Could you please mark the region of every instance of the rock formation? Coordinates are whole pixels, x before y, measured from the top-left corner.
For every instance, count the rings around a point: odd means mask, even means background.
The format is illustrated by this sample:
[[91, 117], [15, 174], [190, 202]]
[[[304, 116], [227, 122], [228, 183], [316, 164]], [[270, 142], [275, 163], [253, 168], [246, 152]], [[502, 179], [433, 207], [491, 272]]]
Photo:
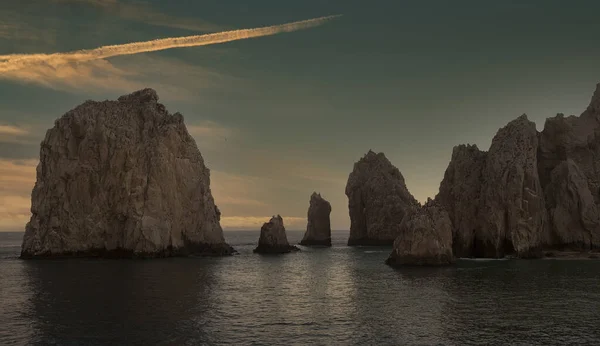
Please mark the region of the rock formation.
[[599, 247], [600, 241], [600, 218], [598, 208], [589, 189], [586, 177], [571, 159], [567, 159], [554, 168], [551, 173], [550, 181], [545, 188], [546, 203], [551, 221], [548, 237], [545, 244], [548, 249], [588, 250]]
[[440, 191], [436, 199], [449, 213], [453, 228], [453, 246], [455, 257], [503, 257], [507, 255], [515, 255], [521, 257], [532, 257], [541, 256], [542, 240], [547, 221], [543, 192], [538, 178], [537, 161], [538, 140], [535, 125], [523, 115], [498, 131], [492, 142], [489, 152], [481, 152], [474, 146], [459, 146], [454, 149], [451, 161], [440, 186]]
[[331, 232], [330, 219], [331, 207], [330, 203], [321, 197], [321, 195], [315, 192], [311, 195], [308, 213], [308, 219], [307, 230], [300, 244], [306, 246], [331, 246]]
[[486, 161], [487, 153], [479, 150], [476, 145], [459, 145], [453, 149], [452, 158], [441, 183], [439, 192], [435, 199], [448, 213], [453, 226], [453, 249], [455, 257], [470, 257], [473, 253], [473, 247], [476, 234], [480, 233], [480, 223], [478, 217], [480, 202], [480, 195], [483, 178], [482, 171]]
[[297, 247], [290, 245], [288, 242], [282, 217], [278, 215], [272, 217], [270, 221], [262, 226], [259, 240], [257, 248], [254, 251], [255, 253], [272, 254], [288, 253], [294, 251], [300, 251]]
[[153, 89], [144, 89], [122, 97], [115, 101], [94, 102], [88, 101], [69, 112], [55, 122], [55, 126], [48, 131], [41, 145], [40, 162], [37, 168], [37, 180], [32, 193], [32, 217], [26, 228], [22, 249], [22, 258], [74, 256], [129, 257], [154, 257], [184, 255], [218, 255], [231, 254], [234, 250], [225, 242], [220, 224], [220, 213], [214, 202], [210, 188], [210, 175], [193, 138], [188, 134], [181, 113], [169, 114]]
[[499, 130], [494, 138], [486, 159], [486, 163], [482, 171], [483, 179], [479, 204], [480, 232], [475, 235], [473, 255], [477, 257], [502, 257], [513, 254], [519, 257], [541, 257], [542, 240], [547, 218], [543, 192], [539, 180], [537, 166], [538, 139], [535, 124], [523, 115]]
[[400, 225], [400, 233], [394, 243], [393, 250], [386, 262], [389, 265], [396, 267], [408, 265], [418, 265], [433, 266], [448, 265], [454, 263], [454, 259], [452, 249], [452, 224], [449, 216], [447, 212], [433, 201], [429, 200], [423, 207], [416, 212], [406, 217]]
[[548, 209], [550, 226], [547, 238], [547, 247], [557, 249], [565, 248], [583, 250], [600, 248], [600, 232], [598, 212], [600, 201], [600, 84], [598, 84], [589, 106], [579, 117], [573, 116], [566, 117], [562, 114], [546, 120], [543, 131], [539, 134], [540, 142], [538, 153], [538, 166], [541, 183], [545, 193], [546, 205]]
[[403, 177], [399, 170], [390, 163], [383, 153], [376, 153], [369, 151], [364, 157], [354, 164], [354, 168], [348, 179], [345, 192], [349, 200], [349, 212], [351, 221], [350, 234], [348, 245], [392, 245], [399, 233], [399, 226], [405, 216], [410, 214], [419, 208], [419, 204], [408, 191]]

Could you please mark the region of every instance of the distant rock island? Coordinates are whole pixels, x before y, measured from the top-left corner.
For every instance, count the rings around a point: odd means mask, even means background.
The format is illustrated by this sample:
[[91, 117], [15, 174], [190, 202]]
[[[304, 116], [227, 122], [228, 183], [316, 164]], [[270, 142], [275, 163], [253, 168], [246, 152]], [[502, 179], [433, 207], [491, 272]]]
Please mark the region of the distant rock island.
[[331, 235], [330, 216], [332, 208], [329, 202], [324, 199], [321, 195], [314, 192], [311, 196], [307, 216], [308, 220], [307, 225], [307, 230], [300, 244], [304, 246], [331, 246]]
[[[382, 172], [396, 172], [380, 153], [379, 164], [373, 163], [375, 156], [371, 151], [357, 164], [348, 181], [349, 210], [352, 222], [350, 240], [365, 239], [362, 234], [369, 234], [368, 239], [398, 234], [393, 251], [387, 263], [393, 266], [411, 264], [440, 265], [451, 263], [448, 248], [449, 226], [451, 230], [451, 244], [453, 257], [473, 257], [498, 258], [509, 256], [520, 258], [540, 258], [547, 252], [568, 250], [583, 252], [600, 249], [600, 84], [598, 84], [590, 104], [582, 115], [565, 117], [561, 114], [547, 120], [542, 132], [537, 132], [535, 124], [522, 115], [498, 131], [488, 152], [480, 151], [475, 145], [460, 145], [455, 147], [436, 199], [416, 208], [410, 203], [401, 203], [409, 195], [397, 173], [387, 174]], [[367, 191], [359, 196], [351, 192], [357, 190], [356, 171], [362, 172], [361, 181]], [[384, 215], [377, 219], [369, 217], [374, 210]], [[371, 161], [368, 169], [357, 167]], [[396, 215], [394, 222], [381, 222], [392, 219], [388, 215]], [[383, 212], [382, 204], [388, 206]]]
[[256, 253], [269, 254], [282, 254], [300, 250], [295, 246], [289, 245], [284, 225], [283, 218], [279, 215], [272, 217], [269, 222], [262, 225], [260, 236], [257, 248], [253, 251]]
[[181, 113], [169, 114], [153, 89], [144, 89], [122, 97], [115, 101], [94, 102], [88, 101], [63, 115], [48, 132], [41, 145], [40, 162], [37, 168], [37, 180], [32, 194], [31, 221], [27, 224], [22, 246], [21, 258], [67, 257], [72, 256], [99, 257], [157, 257], [191, 255], [228, 255], [235, 251], [225, 242], [220, 222], [220, 213], [212, 197], [210, 187], [210, 174], [193, 138], [188, 134]]

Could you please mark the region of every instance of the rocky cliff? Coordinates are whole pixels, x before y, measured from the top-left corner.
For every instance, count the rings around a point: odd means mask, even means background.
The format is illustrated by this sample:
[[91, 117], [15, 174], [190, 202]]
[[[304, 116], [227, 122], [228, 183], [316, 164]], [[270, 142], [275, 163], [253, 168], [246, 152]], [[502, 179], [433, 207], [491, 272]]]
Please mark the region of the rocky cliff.
[[292, 246], [288, 242], [282, 216], [278, 215], [272, 217], [269, 222], [262, 225], [258, 245], [254, 251], [255, 253], [272, 254], [276, 254], [287, 253], [300, 250], [296, 246]]
[[436, 202], [429, 200], [424, 206], [417, 211], [405, 217], [400, 226], [400, 230], [399, 235], [394, 243], [393, 250], [386, 262], [388, 265], [396, 267], [410, 265], [418, 265], [433, 266], [448, 265], [454, 263], [454, 258], [452, 248], [452, 224], [448, 213], [440, 206]]
[[308, 216], [307, 230], [300, 244], [306, 246], [331, 246], [331, 230], [330, 221], [331, 207], [330, 203], [321, 197], [321, 195], [315, 192], [311, 195], [307, 218]]
[[220, 213], [214, 202], [210, 188], [210, 174], [193, 138], [188, 134], [181, 113], [170, 114], [158, 100], [156, 92], [150, 88], [121, 97], [116, 101], [93, 102], [88, 101], [69, 112], [55, 122], [55, 126], [48, 131], [41, 145], [40, 162], [37, 168], [37, 180], [32, 193], [31, 220], [27, 225], [22, 248], [22, 257], [98, 256], [115, 257], [156, 257], [195, 254], [202, 255], [216, 255], [231, 254], [234, 250], [225, 243], [220, 223]]
[[549, 232], [547, 238], [547, 247], [558, 249], [566, 248], [583, 250], [600, 248], [600, 230], [598, 213], [600, 201], [600, 84], [598, 84], [587, 109], [578, 117], [559, 114], [555, 117], [547, 119], [543, 130], [539, 135], [538, 166], [541, 184], [545, 192], [546, 205], [549, 212]]
[[345, 192], [349, 200], [349, 211], [351, 222], [348, 245], [392, 245], [400, 231], [399, 226], [405, 216], [419, 209], [419, 204], [408, 191], [403, 177], [399, 170], [390, 163], [383, 153], [376, 153], [369, 151], [364, 157], [354, 164], [354, 168], [348, 179]]

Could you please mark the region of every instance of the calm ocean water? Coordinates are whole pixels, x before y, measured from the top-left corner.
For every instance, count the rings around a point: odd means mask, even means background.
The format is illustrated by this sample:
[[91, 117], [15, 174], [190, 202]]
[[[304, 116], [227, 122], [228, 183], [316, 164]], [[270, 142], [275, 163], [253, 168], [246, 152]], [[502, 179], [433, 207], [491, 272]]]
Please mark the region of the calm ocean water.
[[[65, 345], [435, 345], [600, 345], [600, 261], [580, 260], [494, 260], [462, 260], [453, 268], [411, 268], [395, 270], [383, 264], [390, 248], [351, 248], [344, 246], [349, 232], [334, 232], [334, 247], [330, 249], [306, 249], [302, 252], [280, 256], [261, 256], [252, 253], [259, 232], [226, 232], [226, 238], [241, 254], [224, 258], [184, 258], [153, 260], [82, 260], [24, 261], [18, 259], [22, 233], [0, 233], [0, 345], [48, 344]], [[289, 241], [298, 242], [302, 236], [302, 232], [288, 232]]]

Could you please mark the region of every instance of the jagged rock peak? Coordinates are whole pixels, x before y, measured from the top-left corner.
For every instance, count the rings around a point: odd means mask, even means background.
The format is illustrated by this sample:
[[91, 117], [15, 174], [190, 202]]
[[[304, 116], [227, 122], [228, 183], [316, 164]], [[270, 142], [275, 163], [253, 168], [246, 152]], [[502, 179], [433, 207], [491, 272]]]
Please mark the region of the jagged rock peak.
[[600, 83], [596, 84], [596, 88], [589, 105], [587, 108], [587, 112], [590, 113], [596, 114], [600, 114]]
[[131, 102], [140, 103], [138, 102], [144, 103], [146, 102], [157, 103], [159, 99], [157, 92], [153, 89], [149, 88], [144, 88], [146, 89], [139, 90], [127, 95], [124, 95], [118, 98], [118, 102]]
[[311, 195], [307, 218], [307, 230], [300, 244], [306, 246], [331, 246], [331, 231], [330, 220], [331, 206], [329, 202], [322, 198], [320, 194], [315, 192]]
[[263, 224], [257, 248], [253, 251], [256, 253], [273, 254], [288, 253], [294, 251], [300, 251], [297, 247], [289, 245], [284, 225], [283, 219], [279, 214], [270, 218], [269, 222]]
[[406, 215], [410, 213], [420, 205], [407, 189], [404, 178], [398, 169], [381, 153], [375, 154], [371, 149], [367, 154], [354, 164], [354, 168], [349, 176], [345, 192], [349, 200], [349, 211], [351, 222], [349, 245], [391, 245], [398, 234], [401, 221]]
[[144, 89], [122, 97], [118, 101], [86, 102], [62, 116], [48, 132], [41, 146], [36, 185], [32, 193], [32, 217], [26, 228], [22, 249], [22, 257], [100, 256], [123, 257], [156, 257], [195, 254], [204, 255], [231, 254], [234, 250], [225, 243], [219, 220], [220, 216], [210, 190], [210, 174], [194, 141], [188, 133], [180, 115], [170, 115], [162, 105], [155, 102], [159, 98], [152, 89]]

